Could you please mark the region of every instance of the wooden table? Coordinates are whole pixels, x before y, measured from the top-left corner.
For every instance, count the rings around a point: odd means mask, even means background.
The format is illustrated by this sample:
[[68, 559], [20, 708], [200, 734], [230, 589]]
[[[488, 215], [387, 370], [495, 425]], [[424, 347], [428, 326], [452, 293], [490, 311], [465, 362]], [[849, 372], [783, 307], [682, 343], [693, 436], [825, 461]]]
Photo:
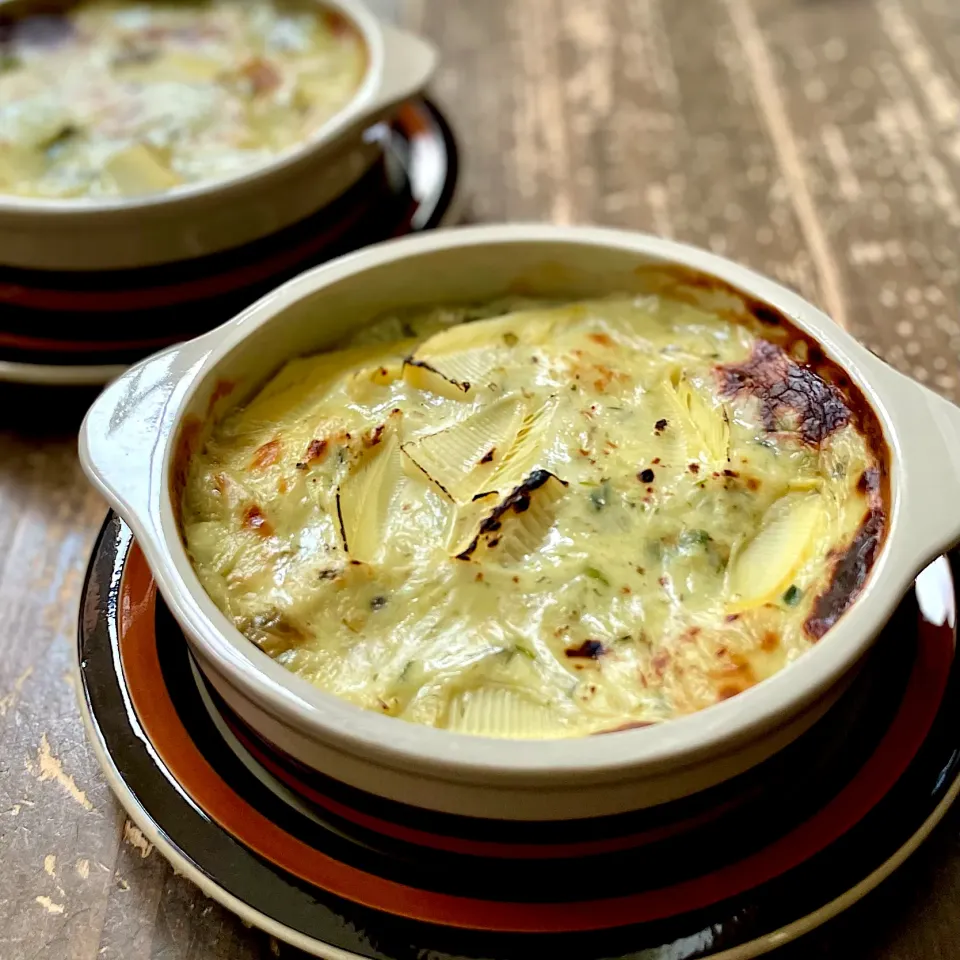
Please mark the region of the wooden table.
[[[754, 266], [803, 292], [896, 366], [956, 400], [960, 373], [960, 252], [960, 3], [950, 0], [381, 0], [379, 7], [435, 39], [445, 58], [434, 91], [460, 129], [466, 159], [467, 216], [474, 220], [529, 219], [594, 222], [640, 228], [700, 244]], [[74, 431], [86, 397], [66, 401], [35, 392], [0, 390], [0, 874], [0, 956], [6, 960], [204, 960], [291, 956], [205, 898], [151, 850], [114, 801], [84, 740], [70, 679], [79, 588], [104, 505], [85, 483], [76, 460]], [[960, 808], [899, 873], [855, 909], [780, 955], [787, 958], [946, 960], [960, 956]]]

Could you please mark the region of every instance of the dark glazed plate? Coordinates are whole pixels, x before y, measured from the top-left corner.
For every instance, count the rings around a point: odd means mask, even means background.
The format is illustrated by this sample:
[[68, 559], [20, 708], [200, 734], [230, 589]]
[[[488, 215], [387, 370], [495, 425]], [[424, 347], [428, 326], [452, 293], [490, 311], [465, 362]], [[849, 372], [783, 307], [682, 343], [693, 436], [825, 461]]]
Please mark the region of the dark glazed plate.
[[931, 831], [960, 791], [960, 672], [955, 661], [956, 581], [948, 558], [940, 558], [920, 576], [840, 703], [800, 741], [760, 768], [694, 798], [624, 817], [548, 825], [521, 825], [429, 814], [380, 800], [303, 770], [233, 718], [199, 676], [181, 633], [160, 599], [142, 555], [122, 521], [110, 515], [94, 550], [82, 601], [78, 650], [81, 700], [88, 733], [111, 785], [129, 814], [161, 852], [206, 892], [250, 923], [317, 956], [447, 960], [515, 960], [519, 957], [655, 960], [746, 960], [800, 935], [852, 904], [891, 873]]
[[456, 219], [456, 194], [459, 178], [459, 153], [452, 130], [437, 106], [419, 99], [402, 106], [393, 124], [380, 124], [366, 133], [382, 144], [383, 156], [361, 179], [326, 208], [272, 236], [223, 253], [164, 266], [115, 271], [61, 272], [17, 269], [0, 265], [0, 381], [89, 384], [107, 382], [128, 364], [170, 344], [201, 334], [235, 315], [270, 290], [304, 270], [361, 247], [393, 237], [432, 229]]

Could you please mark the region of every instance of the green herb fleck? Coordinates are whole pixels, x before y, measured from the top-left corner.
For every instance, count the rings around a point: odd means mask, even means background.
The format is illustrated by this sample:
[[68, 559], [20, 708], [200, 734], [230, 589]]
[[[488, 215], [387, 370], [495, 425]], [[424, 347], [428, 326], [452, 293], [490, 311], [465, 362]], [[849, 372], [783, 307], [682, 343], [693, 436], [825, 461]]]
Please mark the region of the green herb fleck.
[[589, 566], [584, 569], [584, 575], [600, 582], [606, 586], [610, 586], [610, 582], [601, 571], [594, 567]]
[[13, 53], [9, 52], [0, 52], [0, 73], [16, 70], [22, 66], [22, 61], [20, 57]]
[[79, 127], [68, 124], [62, 127], [45, 145], [45, 150], [54, 153], [60, 148], [79, 134]]
[[710, 543], [712, 539], [710, 535], [706, 530], [699, 529], [693, 530], [685, 530], [680, 534], [679, 543], [680, 547], [686, 549], [705, 546]]
[[515, 333], [507, 331], [503, 335], [503, 340], [506, 345], [510, 347], [514, 346], [518, 343], [519, 339]]
[[537, 657], [535, 652], [519, 644], [514, 647], [514, 652], [526, 657], [532, 661], [536, 661]]
[[611, 503], [612, 497], [612, 490], [608, 481], [604, 480], [599, 487], [591, 491], [589, 498], [592, 505], [595, 511], [599, 512]]
[[797, 605], [802, 597], [803, 591], [795, 584], [789, 587], [784, 593], [782, 597], [784, 604], [792, 607]]

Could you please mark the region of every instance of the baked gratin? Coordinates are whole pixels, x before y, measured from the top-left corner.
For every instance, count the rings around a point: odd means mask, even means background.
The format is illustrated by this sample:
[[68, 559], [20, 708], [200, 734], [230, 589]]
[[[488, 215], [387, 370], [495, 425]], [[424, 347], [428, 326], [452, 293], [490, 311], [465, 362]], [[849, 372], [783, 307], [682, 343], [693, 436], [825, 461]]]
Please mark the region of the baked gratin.
[[264, 164], [282, 152], [300, 144], [353, 97], [362, 82], [367, 62], [363, 40], [350, 22], [310, 0], [163, 0], [125, 3], [112, 0], [92, 0], [65, 7], [62, 13], [27, 16], [0, 22], [0, 193], [42, 198], [109, 198], [157, 193], [183, 185], [228, 177]]
[[305, 680], [369, 710], [450, 730], [497, 737], [554, 739], [659, 723], [731, 697], [782, 669], [818, 641], [857, 595], [882, 540], [886, 513], [886, 462], [879, 425], [857, 390], [811, 343], [774, 320], [746, 322], [666, 296], [622, 296], [577, 303], [508, 302], [383, 318], [335, 351], [288, 362], [247, 404], [225, 416], [190, 463], [181, 508], [187, 551], [208, 594], [250, 641]]

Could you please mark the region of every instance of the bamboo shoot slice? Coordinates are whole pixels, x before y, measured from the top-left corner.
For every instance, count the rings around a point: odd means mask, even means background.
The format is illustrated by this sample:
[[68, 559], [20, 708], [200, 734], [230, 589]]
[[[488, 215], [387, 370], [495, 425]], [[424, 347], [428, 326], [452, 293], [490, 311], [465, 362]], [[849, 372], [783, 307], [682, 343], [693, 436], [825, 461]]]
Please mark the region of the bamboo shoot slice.
[[128, 196], [140, 195], [169, 189], [180, 183], [179, 178], [159, 160], [155, 152], [142, 143], [137, 143], [123, 149], [114, 154], [106, 162], [105, 169], [115, 182], [121, 193]]
[[557, 322], [552, 312], [531, 314], [520, 313], [454, 325], [430, 337], [420, 345], [408, 360], [404, 370], [404, 379], [414, 388], [431, 392], [450, 399], [472, 399], [489, 378], [490, 373], [497, 365], [510, 360], [509, 348], [522, 344], [528, 346], [544, 342]]
[[776, 600], [791, 584], [797, 572], [809, 557], [816, 533], [824, 517], [823, 501], [818, 493], [805, 494], [789, 494], [776, 501], [768, 510], [758, 533], [738, 553], [732, 566], [728, 586], [730, 599], [729, 612], [736, 612]]
[[468, 503], [494, 471], [514, 442], [523, 416], [524, 408], [521, 399], [508, 395], [451, 427], [403, 445], [403, 450], [424, 474], [445, 494], [455, 502]]
[[530, 739], [547, 739], [565, 736], [564, 729], [550, 709], [514, 691], [499, 687], [484, 687], [479, 689], [465, 691], [451, 701], [448, 714], [447, 729], [464, 734], [497, 738]]
[[215, 59], [182, 51], [172, 50], [168, 52], [159, 52], [152, 59], [138, 60], [133, 59], [128, 62], [116, 64], [115, 69], [124, 82], [152, 83], [167, 82], [196, 83], [211, 83], [224, 71], [224, 65]]
[[666, 466], [685, 467], [690, 461], [687, 451], [687, 439], [685, 425], [682, 420], [678, 420], [676, 405], [666, 391], [674, 392], [670, 384], [654, 388], [644, 396], [641, 402], [643, 428], [636, 432], [631, 432], [619, 438], [619, 455], [639, 469], [652, 465], [655, 461]]
[[680, 421], [681, 427], [686, 439], [686, 450], [688, 459], [710, 463], [726, 462], [729, 454], [730, 434], [729, 421], [722, 405], [715, 406], [706, 400], [685, 376], [681, 376], [675, 386], [669, 383], [664, 386]]
[[385, 368], [388, 372], [400, 362], [408, 343], [393, 344], [386, 352], [383, 345], [371, 345], [347, 349], [336, 353], [324, 353], [289, 361], [247, 406], [225, 423], [225, 430], [229, 436], [253, 435], [264, 429], [274, 430], [277, 423], [298, 419], [338, 386], [344, 375], [355, 369], [366, 369], [375, 380], [379, 375], [379, 370]]
[[383, 364], [372, 367], [360, 369], [349, 375], [345, 385], [345, 391], [352, 400], [359, 403], [369, 403], [374, 401], [378, 394], [378, 389], [390, 386], [402, 377], [403, 361], [398, 360], [385, 360]]
[[23, 185], [27, 187], [42, 176], [44, 165], [42, 154], [37, 150], [0, 143], [0, 186], [13, 190]]
[[415, 355], [418, 360], [504, 346], [513, 347], [518, 345], [531, 346], [545, 343], [556, 326], [563, 310], [536, 311], [532, 310], [512, 313], [489, 319], [471, 321], [450, 326], [428, 338], [418, 348]]
[[475, 398], [477, 389], [484, 384], [488, 374], [497, 363], [496, 350], [485, 348], [439, 358], [433, 358], [429, 361], [414, 358], [408, 359], [403, 368], [403, 378], [414, 389], [433, 393], [451, 400], [469, 400]]
[[387, 438], [366, 452], [338, 489], [336, 500], [340, 531], [344, 549], [351, 559], [370, 564], [377, 562], [385, 548], [386, 532], [392, 507], [404, 478], [398, 439], [392, 430]]
[[522, 421], [515, 440], [485, 485], [488, 489], [497, 491], [503, 494], [511, 491], [521, 484], [532, 471], [541, 467], [545, 449], [549, 444], [551, 427], [558, 407], [557, 397], [551, 397], [539, 408], [527, 414]]

